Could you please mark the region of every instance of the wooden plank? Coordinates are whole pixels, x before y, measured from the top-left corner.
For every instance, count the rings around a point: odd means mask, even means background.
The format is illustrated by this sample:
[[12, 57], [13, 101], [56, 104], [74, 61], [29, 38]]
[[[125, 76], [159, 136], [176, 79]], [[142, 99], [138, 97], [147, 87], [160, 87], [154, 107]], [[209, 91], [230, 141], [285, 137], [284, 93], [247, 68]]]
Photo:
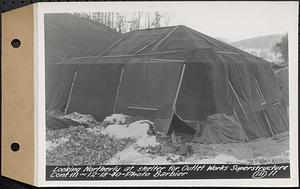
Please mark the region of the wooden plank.
[[118, 86], [116, 95], [113, 109], [113, 113], [117, 113], [114, 111], [116, 111], [117, 101], [119, 94], [120, 87], [122, 80], [124, 71], [124, 67], [123, 66], [120, 76]]
[[240, 53], [231, 52], [227, 51], [215, 51], [216, 53], [221, 54], [233, 54], [240, 55]]
[[178, 26], [177, 26], [173, 28], [161, 41], [157, 44], [156, 45], [150, 52], [152, 52], [160, 45], [177, 29]]
[[280, 71], [288, 69], [288, 67], [287, 67], [274, 71], [275, 74], [279, 73]]
[[281, 101], [271, 104], [274, 106], [278, 105], [282, 103]]
[[239, 119], [234, 109], [233, 111], [234, 115], [239, 122], [240, 122], [243, 134], [245, 137], [247, 142], [248, 140], [249, 142], [249, 139], [246, 132], [245, 131], [242, 125], [242, 124]]
[[228, 82], [238, 102], [241, 108], [244, 115], [244, 116], [249, 123], [248, 118], [244, 109], [236, 92], [234, 88], [233, 87], [233, 86], [229, 80]]
[[277, 107], [282, 119], [284, 122], [286, 128], [289, 129], [287, 120], [285, 119], [280, 109]]
[[98, 56], [83, 56], [81, 57], [76, 57], [64, 58], [60, 59], [62, 60], [66, 60], [71, 59], [71, 60], [75, 59], [79, 59], [90, 58], [94, 58]]
[[69, 106], [71, 102], [71, 98], [73, 90], [75, 79], [76, 81], [77, 74], [77, 70], [74, 74], [73, 80], [71, 86], [68, 97], [68, 99], [66, 107], [64, 111], [65, 114], [67, 114], [69, 107]]
[[267, 113], [263, 113], [265, 118], [270, 131], [272, 136], [274, 135], [274, 133], [272, 129], [268, 118], [266, 114]]
[[158, 111], [158, 108], [143, 107], [132, 106], [128, 106], [125, 108], [131, 109], [135, 109], [144, 110], [157, 111]]
[[183, 77], [184, 75], [186, 64], [184, 64], [182, 68], [181, 74], [177, 89], [175, 96], [175, 98], [173, 102], [172, 109], [175, 110], [176, 109], [176, 105], [180, 89], [182, 82]]
[[109, 50], [116, 45], [121, 41], [125, 39], [128, 35], [132, 33], [133, 31], [126, 34], [121, 38], [117, 41], [104, 50], [103, 52], [92, 59], [91, 62], [92, 62], [97, 59], [97, 58], [102, 56]]
[[[122, 55], [113, 55], [103, 56], [100, 58], [113, 58], [130, 57], [138, 57], [142, 56], [155, 55], [167, 54], [183, 52], [185, 50], [179, 50], [175, 51], [171, 51], [157, 52], [153, 52], [140, 54], [136, 54]], [[66, 64], [70, 65], [71, 64], [75, 64], [73, 63], [63, 63], [57, 62], [59, 63], [53, 63], [50, 65], [57, 65]], [[92, 57], [96, 58], [99, 56], [93, 56]], [[87, 57], [80, 57], [83, 58], [89, 58]], [[71, 59], [75, 59], [77, 58], [73, 58]], [[79, 57], [78, 59], [80, 59]]]
[[103, 58], [111, 58], [126, 57], [135, 57], [139, 56], [152, 55], [158, 55], [162, 54], [175, 53], [182, 52], [185, 50], [179, 50], [175, 51], [170, 51], [156, 52], [144, 53], [140, 54], [136, 54], [120, 55], [113, 55], [103, 56]]
[[156, 39], [149, 44], [145, 46], [136, 52], [135, 54], [137, 54], [145, 49], [155, 43], [158, 39]]
[[257, 80], [255, 78], [254, 80], [256, 84], [256, 87], [258, 88], [256, 88], [259, 95], [259, 97], [261, 101], [261, 105], [266, 104], [266, 102], [261, 90]]
[[173, 59], [148, 59], [151, 61], [157, 61], [170, 62], [181, 62], [182, 63], [187, 61], [185, 60], [181, 60], [177, 59], [179, 60]]

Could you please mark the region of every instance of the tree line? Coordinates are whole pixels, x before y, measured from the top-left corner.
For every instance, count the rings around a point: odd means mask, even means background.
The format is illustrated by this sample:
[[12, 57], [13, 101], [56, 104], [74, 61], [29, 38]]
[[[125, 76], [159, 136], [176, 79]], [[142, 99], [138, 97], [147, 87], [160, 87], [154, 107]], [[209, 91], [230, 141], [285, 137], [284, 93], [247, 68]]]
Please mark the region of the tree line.
[[167, 12], [159, 12], [155, 11], [157, 12], [134, 12], [130, 13], [118, 12], [100, 12], [78, 13], [74, 13], [73, 15], [90, 19], [91, 20], [98, 22], [118, 32], [123, 33], [138, 29], [145, 29], [162, 27], [169, 26], [171, 18], [171, 15]]
[[282, 58], [283, 63], [288, 64], [288, 59], [289, 61], [288, 56], [288, 34], [286, 33], [281, 39], [281, 41], [276, 43], [272, 49], [272, 51], [276, 54], [280, 54]]

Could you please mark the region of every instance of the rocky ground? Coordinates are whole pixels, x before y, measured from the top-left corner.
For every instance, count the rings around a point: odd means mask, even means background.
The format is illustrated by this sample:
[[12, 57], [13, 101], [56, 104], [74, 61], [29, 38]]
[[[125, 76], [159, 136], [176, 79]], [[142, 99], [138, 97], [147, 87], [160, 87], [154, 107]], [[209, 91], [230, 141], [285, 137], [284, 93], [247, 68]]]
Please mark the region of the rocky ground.
[[60, 129], [53, 129], [47, 128], [46, 133], [47, 161], [47, 165], [88, 165], [111, 164], [159, 164], [182, 163], [193, 163], [206, 164], [229, 163], [262, 164], [275, 163], [285, 163], [289, 162], [289, 137], [287, 132], [268, 138], [262, 138], [247, 142], [220, 144], [202, 144], [187, 140], [179, 136], [176, 137], [176, 143], [172, 142], [172, 138], [154, 130], [154, 122], [137, 117], [132, 117], [120, 114], [114, 114], [107, 117], [104, 121], [100, 123], [93, 117], [89, 115], [84, 115], [75, 112], [67, 115], [60, 114], [50, 115], [62, 120], [69, 119], [79, 123], [79, 125]]

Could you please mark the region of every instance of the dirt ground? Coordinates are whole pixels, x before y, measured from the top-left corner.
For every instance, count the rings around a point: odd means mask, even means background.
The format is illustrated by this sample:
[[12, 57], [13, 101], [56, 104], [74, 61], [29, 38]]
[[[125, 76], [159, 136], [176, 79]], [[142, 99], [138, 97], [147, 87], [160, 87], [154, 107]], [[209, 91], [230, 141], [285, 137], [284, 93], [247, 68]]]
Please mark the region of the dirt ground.
[[262, 138], [258, 139], [248, 142], [235, 143], [221, 144], [211, 144], [207, 145], [192, 143], [191, 144], [195, 150], [195, 154], [191, 157], [186, 159], [187, 162], [212, 163], [215, 161], [223, 163], [239, 163], [256, 164], [279, 163], [285, 163], [289, 162], [289, 139], [288, 132], [285, 132], [269, 138]]

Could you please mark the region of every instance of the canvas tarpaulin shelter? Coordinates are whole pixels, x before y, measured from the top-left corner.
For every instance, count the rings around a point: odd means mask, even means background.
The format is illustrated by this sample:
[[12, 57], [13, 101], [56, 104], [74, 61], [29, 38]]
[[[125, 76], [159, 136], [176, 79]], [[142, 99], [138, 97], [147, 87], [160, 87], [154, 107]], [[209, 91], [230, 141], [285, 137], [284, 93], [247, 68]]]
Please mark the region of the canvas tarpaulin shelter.
[[[182, 123], [192, 127], [192, 123], [206, 120], [208, 116], [218, 113], [222, 113], [233, 116], [240, 122], [247, 138], [251, 139], [268, 136], [288, 130], [288, 118], [282, 93], [276, 79], [273, 74], [269, 63], [263, 60], [184, 26], [171, 27], [143, 30], [136, 30], [128, 33], [97, 56], [81, 58], [64, 59], [59, 63], [47, 66], [46, 89], [51, 89], [46, 92], [46, 110], [59, 109], [68, 112], [75, 111], [94, 115], [99, 120], [112, 113], [122, 113], [132, 115], [148, 116], [155, 120], [157, 129], [166, 133], [175, 128], [172, 124], [173, 119], [180, 119]], [[57, 81], [62, 84], [56, 85]]]

